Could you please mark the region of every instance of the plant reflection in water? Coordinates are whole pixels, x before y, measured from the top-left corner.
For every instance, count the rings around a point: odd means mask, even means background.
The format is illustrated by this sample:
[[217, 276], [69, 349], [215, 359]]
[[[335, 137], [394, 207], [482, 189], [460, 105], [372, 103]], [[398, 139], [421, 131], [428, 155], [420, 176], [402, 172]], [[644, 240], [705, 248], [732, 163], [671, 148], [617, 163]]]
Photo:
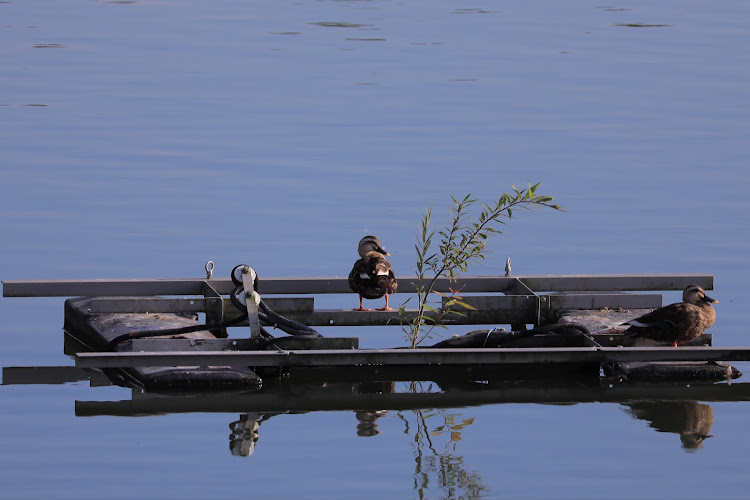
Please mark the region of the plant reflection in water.
[[[404, 423], [404, 433], [412, 436], [411, 444], [415, 462], [414, 477], [414, 490], [418, 492], [419, 498], [426, 498], [428, 492], [433, 495], [439, 490], [444, 498], [481, 498], [487, 489], [482, 482], [480, 472], [467, 470], [464, 461], [464, 456], [459, 453], [458, 445], [461, 440], [462, 430], [474, 422], [473, 418], [461, 419], [461, 414], [454, 409], [415, 409], [408, 411], [399, 411], [396, 417]], [[432, 384], [425, 388], [421, 382], [410, 382], [409, 392], [431, 392]]]

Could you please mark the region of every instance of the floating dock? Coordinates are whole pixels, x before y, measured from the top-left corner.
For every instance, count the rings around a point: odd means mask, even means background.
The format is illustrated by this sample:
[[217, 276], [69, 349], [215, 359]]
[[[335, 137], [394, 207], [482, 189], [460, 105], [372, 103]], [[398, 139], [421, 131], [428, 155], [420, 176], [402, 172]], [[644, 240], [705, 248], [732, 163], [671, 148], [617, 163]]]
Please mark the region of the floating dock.
[[[316, 296], [345, 293], [348, 304], [354, 296], [345, 277], [257, 278], [246, 265], [230, 278], [110, 280], [3, 281], [4, 297], [73, 296], [65, 304], [66, 353], [74, 358], [76, 367], [101, 369], [119, 384], [153, 390], [258, 388], [268, 378], [313, 376], [318, 372], [383, 379], [418, 368], [434, 377], [446, 369], [457, 370], [470, 379], [599, 378], [602, 374], [655, 381], [716, 381], [740, 377], [739, 371], [724, 362], [750, 360], [749, 347], [711, 347], [711, 334], [705, 334], [687, 347], [648, 345], [618, 335], [612, 327], [663, 304], [659, 291], [681, 291], [691, 283], [713, 290], [713, 276], [705, 274], [486, 276], [436, 280], [436, 291], [460, 290], [464, 301], [476, 309], [452, 315], [446, 325], [484, 325], [490, 328], [470, 333], [487, 336], [483, 347], [456, 348], [448, 347], [374, 349], [360, 348], [358, 336], [324, 337], [304, 334], [272, 338], [262, 336], [264, 314], [258, 307], [259, 302], [285, 318], [309, 327], [334, 326], [350, 335], [359, 326], [387, 325], [394, 328], [414, 317], [415, 311], [407, 309], [400, 319], [397, 311], [361, 311], [316, 308]], [[562, 325], [557, 333], [523, 335], [500, 347], [487, 343], [493, 326], [510, 325], [512, 332], [553, 324]], [[399, 295], [415, 293], [414, 277], [400, 276]], [[151, 333], [147, 338], [138, 338], [143, 331]]]

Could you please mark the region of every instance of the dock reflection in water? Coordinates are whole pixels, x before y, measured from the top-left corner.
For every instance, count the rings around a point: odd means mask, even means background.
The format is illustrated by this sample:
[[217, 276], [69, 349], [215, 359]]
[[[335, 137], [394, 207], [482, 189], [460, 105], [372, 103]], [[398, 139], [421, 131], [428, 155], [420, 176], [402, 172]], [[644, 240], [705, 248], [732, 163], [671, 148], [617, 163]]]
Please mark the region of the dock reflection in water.
[[[198, 412], [237, 413], [238, 418], [230, 423], [230, 451], [239, 456], [251, 456], [259, 439], [261, 424], [277, 415], [327, 411], [349, 411], [353, 412], [352, 429], [360, 437], [371, 437], [379, 434], [378, 420], [394, 412], [405, 425], [405, 432], [428, 436], [447, 433], [449, 443], [455, 444], [460, 438], [461, 427], [471, 424], [472, 419], [461, 419], [450, 409], [502, 403], [572, 404], [601, 402], [621, 404], [624, 410], [635, 419], [647, 421], [653, 430], [678, 434], [683, 448], [694, 451], [700, 449], [714, 422], [712, 407], [705, 402], [750, 401], [750, 383], [725, 383], [680, 385], [664, 384], [640, 384], [584, 379], [559, 384], [550, 380], [528, 381], [473, 381], [450, 377], [435, 381], [415, 382], [407, 380], [407, 374], [400, 373], [397, 381], [331, 382], [320, 380], [301, 382], [290, 380], [271, 381], [255, 392], [153, 394], [133, 388], [131, 400], [109, 401], [75, 401], [75, 414], [82, 417], [105, 416], [143, 416]], [[3, 385], [38, 384], [56, 384], [88, 380], [92, 386], [110, 385], [109, 381], [101, 372], [70, 367], [3, 367]], [[438, 426], [428, 429], [425, 417], [435, 412], [444, 417]], [[406, 416], [414, 415], [416, 422]]]

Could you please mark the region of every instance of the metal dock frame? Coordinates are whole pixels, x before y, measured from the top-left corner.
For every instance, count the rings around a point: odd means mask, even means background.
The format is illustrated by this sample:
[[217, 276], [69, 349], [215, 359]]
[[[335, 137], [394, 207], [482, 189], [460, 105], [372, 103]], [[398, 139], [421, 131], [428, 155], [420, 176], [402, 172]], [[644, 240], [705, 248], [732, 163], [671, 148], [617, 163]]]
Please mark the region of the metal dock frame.
[[[464, 311], [465, 317], [453, 316], [451, 324], [532, 324], [536, 326], [556, 321], [556, 311], [568, 309], [653, 309], [662, 305], [662, 295], [654, 292], [682, 290], [690, 284], [697, 284], [706, 289], [713, 289], [714, 277], [708, 274], [615, 274], [611, 275], [571, 275], [483, 276], [462, 277], [453, 282], [445, 278], [438, 279], [435, 290], [448, 293], [459, 289], [466, 302], [475, 307], [477, 311]], [[209, 324], [215, 324], [237, 315], [238, 311], [226, 296], [237, 286], [229, 279], [213, 278], [181, 279], [122, 279], [37, 281], [33, 280], [2, 281], [4, 297], [79, 296], [93, 297], [91, 313], [136, 313], [140, 312], [205, 313]], [[352, 294], [346, 277], [261, 277], [258, 289], [265, 303], [274, 311], [311, 326], [336, 326], [399, 325], [397, 311], [352, 311], [348, 309], [316, 309], [312, 295], [331, 294]], [[415, 293], [415, 277], [399, 276], [399, 295]], [[407, 309], [402, 319], [406, 321], [413, 317], [414, 311]]]
[[[750, 349], [742, 347], [730, 348], [681, 348], [661, 347], [621, 348], [596, 345], [569, 348], [479, 349], [376, 349], [334, 350], [316, 349], [312, 351], [289, 349], [276, 352], [211, 349], [208, 345], [202, 352], [172, 349], [168, 351], [80, 353], [76, 356], [76, 367], [220, 365], [267, 366], [354, 366], [386, 364], [405, 365], [435, 364], [439, 365], [555, 363], [595, 363], [607, 361], [654, 361], [701, 360], [750, 361]], [[459, 318], [461, 324], [542, 324], [555, 321], [557, 311], [565, 309], [651, 309], [661, 306], [662, 298], [658, 291], [680, 291], [692, 283], [713, 290], [714, 277], [707, 274], [665, 274], [617, 275], [571, 275], [463, 277], [454, 282], [445, 279], [437, 280], [437, 290], [445, 292], [460, 289], [464, 299], [479, 309]], [[236, 316], [239, 312], [225, 296], [236, 288], [231, 279], [164, 279], [21, 281], [3, 281], [4, 297], [62, 296], [91, 296], [89, 313], [135, 313], [142, 312], [205, 313], [209, 323]], [[302, 278], [261, 278], [258, 287], [264, 302], [279, 313], [312, 326], [398, 325], [396, 310], [360, 312], [347, 309], [315, 309], [313, 297], [304, 295], [335, 294], [353, 294], [344, 277]], [[398, 277], [400, 294], [415, 293], [414, 277]], [[216, 339], [217, 347], [228, 340]]]

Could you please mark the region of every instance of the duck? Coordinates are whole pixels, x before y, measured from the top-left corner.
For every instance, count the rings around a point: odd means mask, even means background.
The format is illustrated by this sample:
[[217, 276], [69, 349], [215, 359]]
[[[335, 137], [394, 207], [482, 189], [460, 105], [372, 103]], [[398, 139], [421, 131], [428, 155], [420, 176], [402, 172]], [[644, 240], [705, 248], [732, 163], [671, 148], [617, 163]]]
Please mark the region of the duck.
[[378, 237], [369, 235], [362, 238], [358, 245], [358, 253], [361, 257], [354, 264], [348, 278], [349, 287], [359, 295], [359, 307], [352, 310], [369, 311], [363, 304], [363, 298], [372, 299], [378, 299], [385, 296], [385, 307], [376, 309], [382, 311], [389, 311], [393, 309], [389, 305], [389, 295], [396, 293], [398, 284], [390, 262], [385, 257], [391, 255], [382, 248]]
[[698, 337], [715, 322], [716, 314], [715, 310], [711, 305], [719, 302], [708, 296], [703, 288], [694, 284], [688, 286], [683, 292], [683, 301], [662, 307], [636, 318], [621, 324], [620, 326], [628, 326], [625, 335], [634, 338], [646, 338], [661, 342], [670, 342], [674, 348], [680, 343], [686, 343]]

